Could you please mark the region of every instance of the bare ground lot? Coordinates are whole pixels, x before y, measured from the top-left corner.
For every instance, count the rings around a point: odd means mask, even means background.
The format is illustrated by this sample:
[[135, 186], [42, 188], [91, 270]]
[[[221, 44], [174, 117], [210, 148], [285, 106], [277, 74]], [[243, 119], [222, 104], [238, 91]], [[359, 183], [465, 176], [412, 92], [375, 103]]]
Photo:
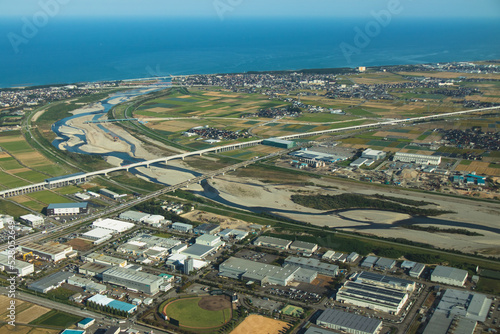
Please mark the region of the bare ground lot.
[[239, 325], [230, 333], [233, 334], [247, 334], [258, 333], [277, 334], [281, 333], [284, 329], [288, 328], [289, 324], [285, 322], [273, 319], [258, 315], [250, 315]]
[[[386, 189], [365, 184], [352, 183], [339, 180], [321, 180], [322, 185], [336, 186], [340, 189], [328, 190], [314, 186], [305, 186], [293, 184], [272, 184], [259, 182], [253, 179], [227, 175], [210, 181], [211, 185], [219, 191], [222, 198], [230, 202], [250, 208], [255, 207], [267, 207], [270, 211], [290, 218], [320, 226], [326, 226], [349, 231], [355, 231], [383, 237], [403, 238], [418, 242], [435, 245], [442, 248], [455, 249], [472, 253], [476, 251], [495, 255], [500, 249], [498, 242], [500, 235], [500, 223], [498, 219], [500, 212], [500, 203], [477, 202], [467, 199], [453, 198], [430, 194], [426, 194], [391, 188]], [[436, 204], [435, 208], [454, 212], [435, 217], [440, 228], [462, 228], [482, 234], [482, 236], [468, 236], [459, 234], [435, 233], [406, 229], [393, 224], [410, 216], [402, 214], [384, 211], [370, 210], [355, 210], [345, 211], [340, 214], [326, 215], [321, 211], [301, 206], [292, 202], [290, 197], [299, 190], [332, 195], [344, 193], [382, 194], [410, 199], [428, 201]], [[311, 180], [317, 184], [319, 180]]]

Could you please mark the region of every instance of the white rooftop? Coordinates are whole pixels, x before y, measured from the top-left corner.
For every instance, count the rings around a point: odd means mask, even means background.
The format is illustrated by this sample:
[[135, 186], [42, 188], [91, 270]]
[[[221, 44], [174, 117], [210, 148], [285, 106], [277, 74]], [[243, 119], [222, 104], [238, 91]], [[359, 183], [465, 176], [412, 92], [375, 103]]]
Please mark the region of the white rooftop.
[[122, 232], [130, 229], [134, 227], [136, 225], [135, 224], [113, 219], [107, 218], [103, 220], [98, 220], [93, 223], [94, 228], [95, 227], [100, 227], [105, 229], [112, 230], [119, 232]]

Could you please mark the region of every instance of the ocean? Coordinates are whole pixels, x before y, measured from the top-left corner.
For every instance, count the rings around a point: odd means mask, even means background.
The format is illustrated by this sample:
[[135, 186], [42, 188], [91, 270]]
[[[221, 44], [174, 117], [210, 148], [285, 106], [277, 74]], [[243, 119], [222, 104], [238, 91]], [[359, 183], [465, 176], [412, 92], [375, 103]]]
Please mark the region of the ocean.
[[295, 18], [291, 19], [230, 19], [206, 18], [202, 19], [106, 18], [95, 19], [83, 18], [64, 19], [56, 17], [49, 19], [38, 27], [32, 26], [34, 18], [1, 18], [0, 33], [0, 87], [8, 87], [138, 78], [157, 76], [277, 70], [347, 67], [500, 59], [500, 21], [492, 19], [405, 19], [394, 17], [389, 24], [379, 24], [373, 16], [362, 19], [337, 18], [327, 19]]

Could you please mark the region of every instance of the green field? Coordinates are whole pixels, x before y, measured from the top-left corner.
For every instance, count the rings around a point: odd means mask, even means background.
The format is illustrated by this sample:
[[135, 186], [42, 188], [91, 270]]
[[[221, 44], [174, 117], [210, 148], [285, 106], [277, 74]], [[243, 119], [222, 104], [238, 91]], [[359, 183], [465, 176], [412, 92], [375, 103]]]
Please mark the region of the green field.
[[54, 203], [69, 203], [74, 202], [74, 201], [50, 191], [46, 190], [45, 191], [41, 191], [29, 194], [28, 196], [34, 199], [47, 204]]
[[211, 328], [223, 325], [231, 319], [231, 310], [227, 309], [219, 311], [210, 311], [203, 309], [198, 306], [198, 302], [203, 298], [200, 297], [195, 297], [193, 298], [179, 299], [168, 305], [166, 309], [166, 313], [168, 317], [179, 321], [180, 327]]
[[500, 293], [500, 280], [493, 279], [489, 278], [480, 277], [479, 281], [477, 285], [477, 292], [481, 292], [483, 293], [499, 295]]
[[57, 326], [56, 327], [68, 328], [75, 324], [83, 319], [82, 317], [69, 314], [65, 312], [54, 310], [52, 310], [29, 323], [35, 325]]

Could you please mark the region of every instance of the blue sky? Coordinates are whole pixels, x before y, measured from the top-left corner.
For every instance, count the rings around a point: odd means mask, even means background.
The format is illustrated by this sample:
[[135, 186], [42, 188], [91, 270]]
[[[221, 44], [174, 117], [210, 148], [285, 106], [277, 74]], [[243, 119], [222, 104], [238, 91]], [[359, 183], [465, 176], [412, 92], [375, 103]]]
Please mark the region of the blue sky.
[[81, 16], [133, 16], [144, 17], [151, 16], [174, 17], [217, 17], [222, 11], [225, 17], [362, 17], [368, 17], [371, 11], [379, 11], [387, 8], [392, 4], [401, 8], [400, 17], [500, 17], [500, 0], [494, 0], [21, 0], [17, 1], [9, 0], [0, 0], [0, 15], [20, 17], [25, 16], [29, 17], [34, 15], [42, 9], [42, 4], [48, 4], [45, 8], [53, 9], [58, 17]]

